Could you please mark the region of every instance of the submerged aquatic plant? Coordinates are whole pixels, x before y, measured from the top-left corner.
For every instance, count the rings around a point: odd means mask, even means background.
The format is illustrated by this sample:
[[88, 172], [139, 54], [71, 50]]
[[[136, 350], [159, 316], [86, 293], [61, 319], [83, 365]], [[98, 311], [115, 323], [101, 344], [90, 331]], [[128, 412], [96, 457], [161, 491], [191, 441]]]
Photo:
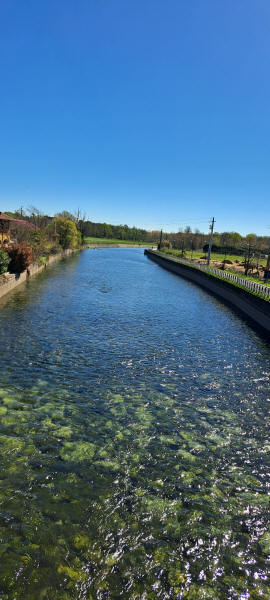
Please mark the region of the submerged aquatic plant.
[[[260, 474], [255, 475], [253, 467], [261, 451], [260, 442], [242, 437], [241, 420], [219, 408], [211, 409], [203, 397], [192, 410], [178, 411], [177, 399], [168, 405], [167, 395], [145, 390], [145, 395], [133, 393], [104, 397], [94, 418], [91, 409], [82, 423], [81, 407], [74, 404], [73, 396], [57, 390], [57, 402], [53, 402], [46, 386], [37, 385], [25, 393], [10, 387], [0, 391], [1, 436], [0, 443], [4, 465], [1, 492], [1, 506], [3, 518], [1, 526], [1, 552], [5, 566], [0, 565], [2, 597], [11, 589], [19, 600], [26, 596], [31, 600], [43, 596], [69, 599], [85, 593], [95, 598], [139, 597], [182, 598], [238, 598], [247, 585], [251, 599], [266, 598], [265, 583], [265, 557], [269, 550], [269, 534], [266, 530], [267, 494]], [[214, 433], [221, 419], [224, 437]], [[87, 398], [88, 407], [97, 405], [95, 398]], [[201, 417], [207, 407], [208, 420], [204, 423]], [[238, 463], [240, 454], [245, 457], [245, 462]], [[72, 413], [72, 423], [65, 418]], [[258, 543], [262, 553], [257, 554]]]

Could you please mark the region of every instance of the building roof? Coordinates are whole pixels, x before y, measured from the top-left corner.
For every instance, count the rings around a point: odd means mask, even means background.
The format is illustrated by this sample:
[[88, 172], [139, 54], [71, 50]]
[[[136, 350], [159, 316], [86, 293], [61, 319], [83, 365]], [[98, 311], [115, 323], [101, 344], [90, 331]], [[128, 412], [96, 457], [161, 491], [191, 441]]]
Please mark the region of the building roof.
[[13, 219], [4, 213], [0, 212], [0, 220], [1, 220], [11, 221], [15, 219]]
[[0, 212], [0, 221], [7, 221], [11, 223], [17, 224], [32, 230], [36, 230], [38, 228], [31, 223], [27, 221], [20, 219], [15, 219], [4, 213]]

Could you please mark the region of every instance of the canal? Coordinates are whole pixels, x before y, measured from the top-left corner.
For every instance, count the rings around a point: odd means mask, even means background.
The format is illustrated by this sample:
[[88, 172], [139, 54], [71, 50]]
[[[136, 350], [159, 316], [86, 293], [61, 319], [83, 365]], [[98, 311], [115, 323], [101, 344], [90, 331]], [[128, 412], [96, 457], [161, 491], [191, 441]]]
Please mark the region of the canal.
[[198, 287], [164, 270], [145, 257], [142, 249], [105, 249], [87, 251], [55, 265], [20, 288], [0, 303], [0, 434], [1, 456], [0, 479], [0, 600], [152, 600], [158, 599], [219, 600], [269, 600], [265, 565], [270, 544], [267, 522], [269, 506], [269, 437], [269, 402], [270, 353], [268, 344], [230, 309]]

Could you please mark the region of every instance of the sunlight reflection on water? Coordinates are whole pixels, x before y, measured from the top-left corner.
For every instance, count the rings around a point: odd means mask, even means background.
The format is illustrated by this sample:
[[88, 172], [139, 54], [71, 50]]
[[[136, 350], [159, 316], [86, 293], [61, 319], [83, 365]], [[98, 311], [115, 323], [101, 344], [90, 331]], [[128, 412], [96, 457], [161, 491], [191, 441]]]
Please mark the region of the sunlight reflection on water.
[[146, 259], [141, 250], [87, 252], [55, 266], [11, 296], [0, 312], [1, 371], [0, 376], [0, 441], [2, 452], [0, 491], [1, 508], [0, 581], [1, 600], [74, 599], [194, 599], [223, 600], [268, 598], [266, 559], [270, 545], [270, 535], [267, 529], [269, 504], [269, 470], [267, 466], [270, 354], [267, 345], [242, 321], [227, 308], [198, 288], [163, 270]]

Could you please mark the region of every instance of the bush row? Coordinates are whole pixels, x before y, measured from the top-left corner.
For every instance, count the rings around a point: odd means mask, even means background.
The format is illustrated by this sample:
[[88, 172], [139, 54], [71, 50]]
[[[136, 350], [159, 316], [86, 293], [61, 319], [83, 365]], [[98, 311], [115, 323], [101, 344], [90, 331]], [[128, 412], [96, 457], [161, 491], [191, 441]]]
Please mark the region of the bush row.
[[38, 253], [38, 248], [32, 247], [25, 242], [18, 244], [13, 244], [4, 248], [0, 248], [0, 276], [8, 271], [11, 273], [22, 273], [29, 267], [32, 262], [36, 261], [42, 264], [46, 264], [49, 255], [59, 253], [63, 248], [54, 246], [45, 250], [42, 247], [42, 256]]

